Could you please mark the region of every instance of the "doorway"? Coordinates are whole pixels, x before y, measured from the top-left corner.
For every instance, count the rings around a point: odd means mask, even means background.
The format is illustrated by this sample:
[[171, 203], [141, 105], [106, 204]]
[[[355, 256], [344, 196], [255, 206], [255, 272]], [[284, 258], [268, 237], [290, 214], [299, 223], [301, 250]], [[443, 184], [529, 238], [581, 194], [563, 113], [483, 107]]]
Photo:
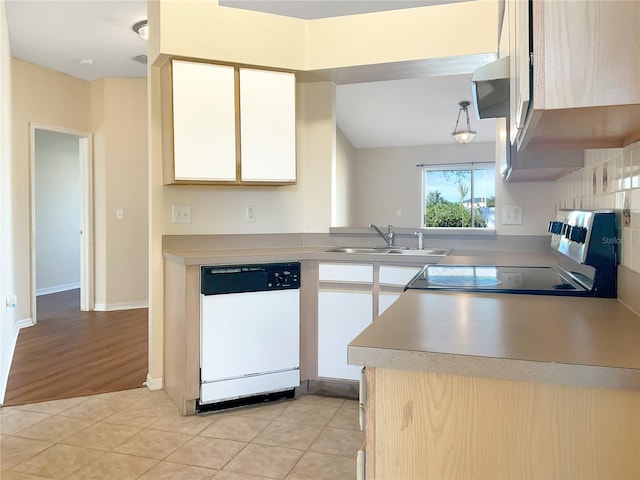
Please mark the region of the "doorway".
[[89, 311], [94, 309], [93, 261], [93, 219], [92, 138], [90, 133], [32, 123], [30, 127], [31, 192], [31, 306], [33, 323], [37, 323], [37, 295], [53, 293], [80, 288], [80, 311]]

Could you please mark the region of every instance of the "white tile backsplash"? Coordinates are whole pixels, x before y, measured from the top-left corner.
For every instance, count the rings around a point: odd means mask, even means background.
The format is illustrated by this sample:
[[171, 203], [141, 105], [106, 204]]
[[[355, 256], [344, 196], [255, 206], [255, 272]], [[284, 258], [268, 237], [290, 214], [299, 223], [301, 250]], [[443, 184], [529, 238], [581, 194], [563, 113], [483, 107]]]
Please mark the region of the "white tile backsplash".
[[621, 231], [620, 256], [622, 265], [640, 274], [640, 141], [624, 148], [589, 150], [585, 151], [585, 167], [556, 181], [556, 204], [558, 208], [611, 209], [617, 210], [622, 223], [624, 208], [630, 208], [630, 225], [620, 225]]

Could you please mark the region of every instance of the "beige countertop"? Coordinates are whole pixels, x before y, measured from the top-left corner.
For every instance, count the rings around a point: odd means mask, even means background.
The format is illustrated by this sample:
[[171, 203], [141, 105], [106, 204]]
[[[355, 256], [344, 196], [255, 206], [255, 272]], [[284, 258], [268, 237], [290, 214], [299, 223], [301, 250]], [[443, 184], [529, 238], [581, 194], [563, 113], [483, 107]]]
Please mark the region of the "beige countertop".
[[351, 342], [348, 348], [348, 359], [351, 364], [385, 368], [414, 370], [512, 380], [636, 390], [640, 390], [640, 318], [616, 299], [550, 296], [407, 291], [381, 316]]
[[283, 246], [283, 247], [221, 249], [203, 249], [167, 250], [163, 252], [164, 257], [184, 265], [207, 265], [256, 262], [280, 262], [310, 260], [337, 261], [376, 262], [399, 264], [407, 263], [414, 264], [429, 264], [438, 263], [446, 257], [421, 254], [420, 253], [410, 254], [369, 253], [357, 254], [327, 251], [333, 248], [332, 246]]
[[309, 260], [375, 262], [400, 264], [404, 263], [419, 264], [431, 264], [435, 263], [450, 264], [520, 266], [544, 266], [556, 264], [554, 257], [550, 254], [535, 252], [506, 252], [454, 250], [447, 256], [434, 256], [417, 253], [393, 254], [358, 254], [334, 252], [329, 252], [331, 246], [285, 246], [281, 247], [214, 249], [172, 249], [164, 251], [164, 257], [184, 265], [204, 265], [255, 262], [272, 262]]

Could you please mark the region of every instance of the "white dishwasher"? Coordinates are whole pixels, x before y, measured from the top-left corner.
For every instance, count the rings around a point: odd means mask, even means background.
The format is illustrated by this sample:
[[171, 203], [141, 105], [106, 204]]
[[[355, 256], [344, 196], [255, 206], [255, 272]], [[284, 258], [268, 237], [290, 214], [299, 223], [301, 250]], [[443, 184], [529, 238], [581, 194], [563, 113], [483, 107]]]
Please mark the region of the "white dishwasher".
[[280, 395], [293, 396], [295, 387], [300, 386], [299, 363], [299, 309], [300, 263], [288, 263], [212, 266], [201, 267], [201, 306], [200, 391], [199, 410], [218, 408], [257, 401]]

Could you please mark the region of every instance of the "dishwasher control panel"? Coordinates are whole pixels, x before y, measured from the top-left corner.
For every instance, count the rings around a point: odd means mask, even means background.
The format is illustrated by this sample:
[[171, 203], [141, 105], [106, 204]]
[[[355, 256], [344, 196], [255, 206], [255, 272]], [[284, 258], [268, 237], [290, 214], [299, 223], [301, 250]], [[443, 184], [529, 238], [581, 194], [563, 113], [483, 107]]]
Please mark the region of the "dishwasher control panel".
[[201, 294], [210, 295], [259, 291], [291, 289], [300, 289], [300, 263], [296, 262], [285, 263], [202, 266], [201, 271]]

